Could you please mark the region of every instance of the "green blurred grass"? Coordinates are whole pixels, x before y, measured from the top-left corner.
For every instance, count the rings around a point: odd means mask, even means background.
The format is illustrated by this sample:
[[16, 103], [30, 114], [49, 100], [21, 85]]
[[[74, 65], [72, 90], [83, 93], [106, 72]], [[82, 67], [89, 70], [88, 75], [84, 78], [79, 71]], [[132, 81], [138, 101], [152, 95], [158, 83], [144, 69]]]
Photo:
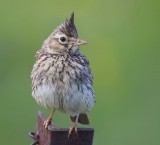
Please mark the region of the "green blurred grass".
[[[31, 96], [31, 86], [30, 73], [35, 60], [34, 55], [37, 50], [41, 47], [42, 43], [57, 25], [58, 25], [67, 17], [69, 17], [71, 12], [75, 11], [75, 19], [80, 38], [84, 39], [88, 41], [88, 45], [81, 47], [81, 51], [89, 58], [95, 79], [94, 86], [97, 98], [97, 104], [90, 114], [91, 124], [89, 127], [95, 127], [95, 132], [94, 145], [102, 144], [107, 145], [160, 145], [160, 140], [159, 136], [160, 132], [160, 117], [159, 113], [160, 107], [160, 74], [160, 21], [159, 17], [160, 13], [159, 6], [160, 2], [156, 0], [151, 1], [147, 0], [133, 1], [119, 0], [114, 0], [76, 1], [37, 1], [24, 1], [17, 0], [13, 1], [1, 1], [0, 26], [0, 90], [1, 93], [0, 110], [1, 117], [0, 122], [0, 144], [6, 145], [29, 144], [31, 141], [26, 133], [35, 129], [37, 111], [42, 110], [47, 115], [51, 112], [37, 105]], [[67, 127], [71, 125], [67, 115], [57, 112], [54, 119], [56, 125], [62, 127]]]

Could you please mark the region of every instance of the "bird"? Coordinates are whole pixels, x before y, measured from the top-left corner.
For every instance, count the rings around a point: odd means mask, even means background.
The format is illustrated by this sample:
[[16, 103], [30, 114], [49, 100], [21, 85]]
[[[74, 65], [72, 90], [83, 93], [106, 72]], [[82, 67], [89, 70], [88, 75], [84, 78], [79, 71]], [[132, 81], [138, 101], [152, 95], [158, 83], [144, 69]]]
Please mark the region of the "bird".
[[74, 11], [70, 18], [61, 23], [49, 36], [43, 43], [41, 49], [36, 52], [36, 61], [34, 65], [31, 73], [32, 87], [32, 95], [36, 102], [42, 106], [46, 108], [51, 110], [52, 112], [49, 117], [45, 120], [43, 124], [46, 130], [49, 124], [55, 125], [52, 122], [52, 118], [55, 112], [55, 111], [59, 111], [69, 115], [71, 120], [74, 124], [69, 128], [69, 135], [74, 130], [77, 134], [78, 123], [87, 125], [89, 123], [89, 119], [87, 113], [91, 111], [96, 102], [95, 94], [93, 88], [93, 77], [87, 57], [80, 52], [79, 46], [82, 45], [87, 44], [87, 41], [78, 38], [78, 33], [74, 21]]

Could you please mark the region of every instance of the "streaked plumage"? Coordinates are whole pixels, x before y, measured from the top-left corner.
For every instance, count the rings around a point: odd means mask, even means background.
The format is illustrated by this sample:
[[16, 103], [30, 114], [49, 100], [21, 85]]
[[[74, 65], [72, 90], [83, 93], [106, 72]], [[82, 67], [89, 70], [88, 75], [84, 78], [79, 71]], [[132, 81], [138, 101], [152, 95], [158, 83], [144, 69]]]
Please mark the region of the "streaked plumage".
[[87, 124], [87, 121], [83, 121], [83, 117], [88, 119], [86, 115], [78, 115], [81, 114], [85, 114], [89, 112], [95, 103], [95, 97], [94, 92], [92, 87], [93, 83], [93, 79], [92, 74], [89, 67], [89, 63], [86, 57], [80, 53], [78, 46], [86, 43], [85, 41], [78, 39], [78, 34], [76, 28], [74, 24], [74, 14], [72, 14], [70, 19], [64, 22], [54, 30], [54, 32], [45, 40], [43, 45], [41, 49], [35, 54], [37, 59], [35, 63], [31, 74], [32, 84], [32, 96], [36, 99], [37, 103], [47, 108], [54, 110], [58, 110], [67, 114], [71, 116], [71, 120], [74, 121], [79, 117], [79, 122], [82, 123]]

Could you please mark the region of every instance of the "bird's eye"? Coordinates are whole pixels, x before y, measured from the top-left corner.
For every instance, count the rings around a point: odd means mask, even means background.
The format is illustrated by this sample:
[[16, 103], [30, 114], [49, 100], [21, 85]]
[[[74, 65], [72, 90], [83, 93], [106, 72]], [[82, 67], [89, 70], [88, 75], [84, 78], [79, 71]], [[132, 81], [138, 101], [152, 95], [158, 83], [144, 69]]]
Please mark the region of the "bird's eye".
[[67, 41], [66, 40], [66, 38], [64, 37], [60, 37], [60, 40], [63, 42]]

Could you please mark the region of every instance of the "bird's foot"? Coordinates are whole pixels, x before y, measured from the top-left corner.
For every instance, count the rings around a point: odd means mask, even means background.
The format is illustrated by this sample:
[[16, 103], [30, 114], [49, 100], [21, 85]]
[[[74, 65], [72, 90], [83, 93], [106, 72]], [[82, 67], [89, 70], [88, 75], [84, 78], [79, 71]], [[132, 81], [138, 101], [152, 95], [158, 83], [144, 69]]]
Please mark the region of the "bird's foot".
[[77, 135], [77, 128], [78, 128], [77, 124], [72, 125], [74, 126], [69, 127], [69, 129], [68, 138], [69, 138], [73, 130], [74, 130]]
[[53, 123], [52, 122], [52, 118], [55, 111], [54, 109], [50, 115], [47, 120], [45, 120], [43, 125], [45, 129], [48, 129], [48, 125], [50, 125], [50, 124], [54, 127]]
[[52, 122], [52, 120], [53, 119], [49, 118], [48, 119], [44, 121], [43, 125], [46, 130], [50, 124], [51, 125], [54, 126]]

